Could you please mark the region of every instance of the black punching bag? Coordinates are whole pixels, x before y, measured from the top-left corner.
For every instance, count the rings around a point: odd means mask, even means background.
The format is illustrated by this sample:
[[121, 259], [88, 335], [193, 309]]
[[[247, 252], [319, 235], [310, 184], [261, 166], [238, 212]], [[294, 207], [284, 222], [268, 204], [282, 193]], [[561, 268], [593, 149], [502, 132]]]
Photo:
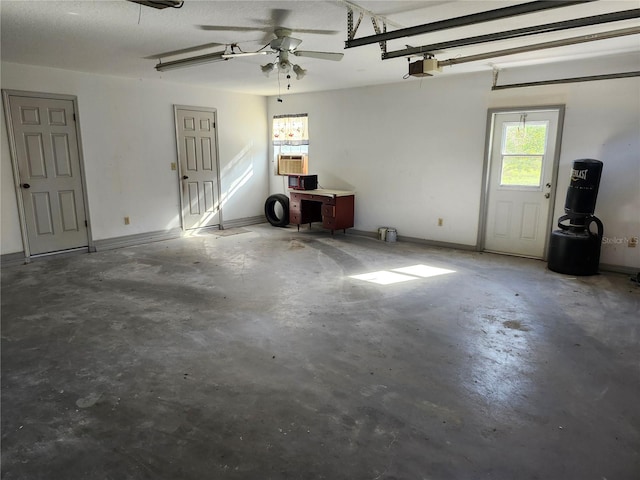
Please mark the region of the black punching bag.
[[567, 191], [565, 206], [565, 214], [572, 216], [582, 216], [591, 215], [594, 213], [603, 164], [601, 161], [591, 159], [575, 160], [571, 173], [570, 184]]
[[[571, 275], [592, 275], [598, 273], [601, 246], [603, 235], [603, 224], [594, 214], [603, 163], [597, 160], [587, 159], [574, 161], [565, 203], [565, 215], [559, 218], [558, 223], [559, 230], [553, 231], [550, 238], [548, 257], [548, 266], [550, 270]], [[596, 232], [591, 230], [591, 225], [595, 225]]]

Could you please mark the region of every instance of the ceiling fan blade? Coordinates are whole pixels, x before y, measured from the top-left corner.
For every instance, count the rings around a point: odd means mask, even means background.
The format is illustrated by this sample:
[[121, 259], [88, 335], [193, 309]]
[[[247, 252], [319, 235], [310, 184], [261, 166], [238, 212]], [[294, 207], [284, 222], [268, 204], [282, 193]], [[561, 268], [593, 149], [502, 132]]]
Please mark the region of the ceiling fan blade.
[[326, 60], [336, 61], [340, 61], [344, 55], [343, 53], [326, 52], [310, 51], [296, 50], [292, 53], [296, 56], [314, 58]]
[[272, 28], [268, 27], [257, 26], [253, 27], [232, 26], [210, 25], [198, 25], [197, 27], [203, 30], [210, 31], [225, 31], [248, 32], [258, 31], [263, 32], [272, 32]]
[[206, 44], [185, 48], [157, 54], [151, 55], [143, 58], [146, 59], [157, 59], [172, 56], [189, 53], [210, 48], [218, 47], [225, 45], [220, 43], [209, 43]]
[[284, 26], [286, 19], [291, 15], [291, 10], [279, 9], [272, 9], [271, 14], [270, 25], [273, 27], [280, 27]]
[[270, 28], [264, 30], [265, 34], [263, 37], [262, 42], [266, 44], [273, 40], [278, 35], [274, 33], [278, 28], [282, 28], [286, 20], [292, 12], [290, 10], [280, 9], [271, 9], [270, 19], [268, 24]]
[[342, 33], [341, 31], [335, 30], [312, 29], [294, 29], [296, 28], [292, 29], [291, 28], [292, 32], [301, 33], [315, 34], [324, 35], [334, 35]]

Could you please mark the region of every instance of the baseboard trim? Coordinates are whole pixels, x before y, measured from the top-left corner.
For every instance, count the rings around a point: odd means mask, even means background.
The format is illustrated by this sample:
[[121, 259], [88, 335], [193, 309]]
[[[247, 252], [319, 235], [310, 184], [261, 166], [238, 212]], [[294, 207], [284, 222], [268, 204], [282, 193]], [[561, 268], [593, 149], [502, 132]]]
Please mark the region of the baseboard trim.
[[637, 275], [640, 271], [640, 267], [629, 267], [620, 265], [604, 264], [599, 264], [599, 270], [608, 272], [617, 273], [628, 275]]
[[94, 246], [96, 251], [102, 251], [132, 246], [166, 240], [180, 238], [183, 234], [182, 229], [175, 229], [171, 229], [171, 230], [151, 232], [99, 240], [94, 240]]
[[240, 227], [258, 224], [267, 222], [263, 214], [258, 216], [246, 217], [238, 219], [226, 221], [223, 222], [223, 229]]
[[476, 245], [471, 245], [446, 242], [424, 239], [413, 237], [402, 236], [398, 236], [398, 240], [405, 241], [413, 243], [422, 244], [435, 247], [446, 248], [469, 251], [478, 251]]
[[[219, 230], [220, 226], [213, 226], [195, 230], [182, 231], [182, 229], [176, 228], [170, 230], [150, 232], [106, 239], [94, 241], [94, 245], [95, 251], [102, 251], [138, 245], [148, 243], [179, 238], [191, 234], [200, 230]], [[258, 216], [248, 217], [226, 221], [225, 220], [222, 229], [246, 226], [266, 222], [264, 216]]]
[[[437, 241], [405, 236], [398, 236], [398, 241], [403, 241], [441, 248], [447, 248], [470, 251], [478, 251], [475, 245], [469, 245]], [[600, 264], [598, 269], [605, 272], [618, 273], [628, 275], [636, 275], [640, 272], [640, 268], [628, 267], [628, 266], [608, 264]], [[378, 238], [377, 232], [364, 231], [360, 230], [350, 229], [349, 232], [361, 236], [373, 238]], [[523, 257], [527, 259], [531, 257]]]
[[21, 264], [27, 263], [27, 261], [24, 252], [17, 252], [8, 254], [4, 254], [0, 256], [0, 266], [2, 267], [9, 266], [13, 266]]
[[378, 236], [377, 232], [373, 232], [360, 230], [354, 229], [348, 229], [348, 233], [360, 236], [375, 238], [379, 237]]
[[[477, 251], [476, 245], [469, 245], [438, 241], [406, 236], [398, 236], [396, 240], [442, 248], [447, 248], [470, 251]], [[370, 237], [378, 239], [378, 233], [376, 232], [365, 231], [353, 229], [349, 229], [348, 231], [356, 235]]]

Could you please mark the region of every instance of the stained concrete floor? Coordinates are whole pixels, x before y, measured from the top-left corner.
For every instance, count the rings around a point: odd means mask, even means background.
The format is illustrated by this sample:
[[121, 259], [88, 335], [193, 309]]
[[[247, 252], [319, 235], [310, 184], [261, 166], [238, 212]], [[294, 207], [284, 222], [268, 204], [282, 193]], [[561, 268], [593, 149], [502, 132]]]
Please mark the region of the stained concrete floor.
[[[280, 229], [263, 225], [91, 254], [56, 258], [2, 269], [2, 479], [172, 479], [552, 479], [637, 480], [640, 476], [640, 290], [627, 276], [612, 274], [575, 278], [550, 272], [541, 261], [436, 248], [402, 242], [391, 244], [369, 238], [310, 230]], [[455, 270], [432, 278], [410, 275], [411, 280], [385, 286], [348, 276], [417, 265]]]

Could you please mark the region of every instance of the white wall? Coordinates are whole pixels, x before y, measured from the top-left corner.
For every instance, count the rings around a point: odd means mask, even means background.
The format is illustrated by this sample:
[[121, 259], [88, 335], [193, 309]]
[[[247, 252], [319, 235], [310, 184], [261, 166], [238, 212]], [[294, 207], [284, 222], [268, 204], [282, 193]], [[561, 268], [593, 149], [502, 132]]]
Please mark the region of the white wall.
[[[491, 73], [407, 80], [399, 84], [308, 94], [286, 95], [283, 103], [268, 99], [158, 81], [128, 79], [2, 63], [2, 88], [77, 95], [78, 99], [93, 237], [97, 240], [179, 227], [178, 178], [168, 167], [175, 159], [173, 104], [217, 107], [225, 221], [260, 215], [268, 192], [284, 192], [283, 178], [273, 175], [273, 157], [269, 165], [268, 120], [275, 114], [307, 112], [310, 116], [310, 168], [324, 187], [356, 190], [356, 229], [372, 231], [383, 225], [398, 227], [399, 235], [471, 246], [477, 242], [487, 112], [488, 108], [566, 104], [566, 112], [554, 218], [561, 216], [572, 160], [592, 157], [605, 162], [596, 211], [605, 224], [605, 241], [602, 247], [602, 263], [640, 268], [640, 247], [629, 249], [623, 239], [640, 235], [640, 81], [635, 78], [516, 89], [491, 92]], [[499, 84], [640, 69], [637, 54], [587, 62], [575, 62], [501, 72]], [[23, 251], [4, 118], [1, 131], [1, 254]], [[132, 217], [130, 226], [122, 224], [125, 215]], [[437, 218], [444, 218], [444, 226], [437, 227]]]
[[[169, 167], [176, 159], [173, 104], [217, 108], [219, 151], [221, 168], [222, 208], [224, 222], [263, 214], [264, 201], [268, 194], [267, 169], [267, 119], [265, 98], [152, 80], [140, 80], [88, 74], [41, 67], [2, 63], [1, 88], [73, 95], [77, 96], [92, 234], [95, 240], [180, 228], [179, 178]], [[19, 227], [14, 185], [4, 116], [1, 128], [1, 254], [23, 251]], [[124, 226], [123, 216], [131, 217], [131, 225]]]
[[[566, 108], [554, 219], [562, 214], [572, 161], [582, 158], [594, 158], [605, 162], [595, 214], [604, 221], [606, 238], [602, 248], [602, 263], [634, 268], [640, 266], [640, 247], [630, 248], [613, 240], [640, 236], [640, 81], [635, 78], [491, 91], [492, 73], [473, 74], [408, 80], [398, 84], [310, 94], [286, 95], [280, 104], [275, 97], [269, 99], [269, 115], [308, 112], [310, 136], [309, 158], [310, 172], [319, 174], [319, 182], [324, 188], [356, 189], [356, 229], [373, 232], [380, 226], [393, 226], [404, 236], [471, 246], [477, 243], [487, 112], [489, 108], [565, 104]], [[623, 55], [603, 60], [556, 64], [541, 68], [523, 68], [501, 73], [499, 84], [638, 70], [638, 55]], [[272, 174], [271, 192], [283, 192], [282, 179]], [[437, 218], [445, 219], [442, 227], [437, 226]]]

